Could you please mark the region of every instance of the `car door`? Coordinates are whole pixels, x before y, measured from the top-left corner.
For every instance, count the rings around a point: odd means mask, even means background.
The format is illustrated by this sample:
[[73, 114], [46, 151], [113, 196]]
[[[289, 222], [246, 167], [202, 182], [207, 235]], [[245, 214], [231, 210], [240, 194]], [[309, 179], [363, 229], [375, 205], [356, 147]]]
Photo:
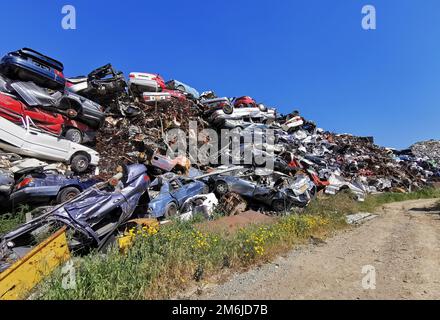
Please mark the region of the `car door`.
[[60, 161], [68, 161], [70, 157], [71, 142], [65, 139], [62, 139], [56, 136], [46, 133], [34, 128], [29, 128], [31, 129], [27, 130], [24, 136], [24, 143], [22, 148], [29, 154], [38, 157], [51, 160]]
[[42, 110], [38, 108], [25, 107], [25, 114], [29, 116], [35, 123], [40, 128], [48, 131], [52, 133], [57, 135], [61, 134], [63, 128], [62, 127], [64, 121], [61, 115], [56, 113], [48, 112]]
[[172, 196], [176, 201], [179, 207], [183, 204], [187, 197], [187, 190], [182, 184], [181, 182], [177, 177], [169, 182], [170, 186], [170, 193]]
[[182, 179], [181, 182], [183, 186], [183, 188], [186, 192], [186, 196], [187, 195], [185, 200], [191, 197], [195, 196], [199, 194], [203, 191], [204, 186], [202, 182], [191, 180], [193, 179]]
[[235, 192], [243, 196], [251, 197], [253, 194], [255, 189], [255, 185], [251, 182], [247, 180], [236, 178], [238, 177], [232, 177], [231, 180], [230, 187], [230, 191]]
[[3, 149], [11, 152], [15, 152], [20, 153], [15, 149], [19, 149], [23, 147], [25, 141], [24, 138], [26, 134], [26, 129], [11, 122], [1, 117], [0, 118], [0, 145]]

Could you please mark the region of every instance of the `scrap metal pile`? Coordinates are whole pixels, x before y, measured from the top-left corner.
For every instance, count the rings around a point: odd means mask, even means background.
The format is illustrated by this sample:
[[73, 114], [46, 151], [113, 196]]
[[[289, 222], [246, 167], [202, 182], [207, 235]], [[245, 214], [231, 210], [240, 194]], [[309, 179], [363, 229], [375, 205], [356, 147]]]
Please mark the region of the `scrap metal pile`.
[[[91, 72], [88, 76], [64, 78], [62, 63], [33, 50], [26, 48], [6, 54], [0, 62], [0, 195], [5, 212], [25, 203], [49, 206], [45, 213], [4, 237], [2, 250], [10, 255], [21, 255], [13, 248], [29, 246], [20, 242], [25, 234], [35, 234], [48, 223], [61, 223], [73, 229], [75, 246], [85, 245], [99, 248], [130, 219], [147, 217], [161, 219], [176, 216], [187, 219], [199, 211], [209, 218], [218, 202], [227, 213], [242, 211], [248, 207], [265, 212], [291, 212], [292, 207], [305, 207], [318, 193], [332, 194], [349, 188], [360, 201], [369, 193], [388, 191], [406, 192], [422, 187], [440, 175], [440, 142], [428, 142], [414, 145], [411, 149], [399, 151], [376, 146], [372, 138], [336, 134], [317, 128], [316, 124], [303, 118], [297, 110], [284, 116], [247, 96], [235, 98], [218, 97], [211, 91], [202, 93], [177, 80], [166, 81], [158, 74], [131, 72], [127, 78], [108, 64]], [[244, 163], [201, 162], [189, 152], [171, 158], [168, 153], [176, 142], [165, 138], [169, 129], [180, 129], [183, 134], [175, 139], [186, 141], [206, 129], [219, 133], [228, 128], [239, 145], [238, 159], [246, 152], [263, 155], [273, 163], [273, 169], [255, 161]], [[222, 156], [232, 160], [231, 142], [226, 149], [206, 136], [196, 141], [198, 149], [208, 145], [219, 147], [212, 157], [217, 160]], [[254, 142], [246, 144], [247, 135], [263, 137], [259, 146]], [[197, 133], [190, 129], [190, 121], [197, 123]], [[274, 143], [269, 143], [269, 131]]]

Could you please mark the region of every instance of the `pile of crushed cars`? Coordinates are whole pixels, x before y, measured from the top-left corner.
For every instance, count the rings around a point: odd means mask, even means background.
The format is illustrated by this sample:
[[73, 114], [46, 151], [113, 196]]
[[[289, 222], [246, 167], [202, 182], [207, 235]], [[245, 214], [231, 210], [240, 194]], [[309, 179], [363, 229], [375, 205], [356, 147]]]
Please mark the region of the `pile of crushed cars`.
[[[298, 111], [283, 115], [248, 96], [235, 98], [219, 97], [211, 90], [202, 93], [178, 80], [165, 81], [158, 73], [131, 72], [127, 78], [108, 63], [84, 76], [65, 78], [62, 63], [31, 49], [25, 48], [5, 55], [0, 62], [0, 201], [3, 212], [12, 212], [22, 203], [38, 207], [33, 219], [1, 238], [0, 257], [21, 257], [37, 235], [48, 230], [50, 225], [66, 225], [72, 234], [71, 246], [77, 248], [104, 247], [127, 222], [136, 218], [167, 219], [176, 216], [187, 220], [197, 212], [209, 218], [215, 208], [229, 214], [249, 209], [272, 213], [287, 213], [305, 206], [318, 194], [333, 194], [348, 188], [361, 202], [367, 194], [387, 191], [406, 192], [422, 187], [440, 178], [440, 142], [418, 143], [406, 150], [395, 150], [376, 146], [372, 138], [326, 132], [301, 116]], [[246, 134], [258, 134], [269, 129], [275, 135], [270, 156], [274, 165], [274, 171], [256, 163], [232, 165], [201, 164], [188, 153], [173, 157], [167, 156], [171, 142], [163, 137], [167, 131], [178, 128], [190, 137], [205, 128], [218, 132], [230, 129], [241, 143]], [[257, 152], [254, 145], [240, 144], [241, 149]], [[190, 121], [197, 124], [197, 132], [190, 131]], [[219, 147], [217, 158], [229, 151]], [[213, 141], [198, 141], [198, 148]]]

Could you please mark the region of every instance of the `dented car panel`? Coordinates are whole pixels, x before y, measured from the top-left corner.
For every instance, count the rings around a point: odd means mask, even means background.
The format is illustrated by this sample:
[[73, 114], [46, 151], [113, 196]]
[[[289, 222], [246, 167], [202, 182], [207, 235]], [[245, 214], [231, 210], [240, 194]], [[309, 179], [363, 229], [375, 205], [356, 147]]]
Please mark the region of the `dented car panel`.
[[[97, 185], [83, 192], [76, 197], [62, 204], [49, 209], [37, 217], [9, 232], [0, 239], [0, 272], [12, 263], [22, 257], [32, 249], [35, 238], [43, 232], [47, 232], [48, 228], [55, 226], [66, 226], [72, 236], [69, 240], [69, 247], [74, 250], [78, 250], [92, 247], [102, 249], [116, 232], [117, 228], [132, 217], [137, 207], [145, 200], [143, 196], [150, 183], [147, 173], [147, 169], [143, 164], [124, 166], [124, 173], [119, 174], [106, 183]], [[119, 181], [116, 187], [111, 187], [110, 181]]]

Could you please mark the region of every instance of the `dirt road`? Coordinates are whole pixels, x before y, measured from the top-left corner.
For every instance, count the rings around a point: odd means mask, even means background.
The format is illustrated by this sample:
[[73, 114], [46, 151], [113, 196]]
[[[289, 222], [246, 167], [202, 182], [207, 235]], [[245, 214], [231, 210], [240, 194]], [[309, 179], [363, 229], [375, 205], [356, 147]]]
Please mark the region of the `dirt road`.
[[327, 240], [325, 244], [305, 246], [298, 248], [268, 264], [241, 274], [234, 275], [229, 281], [221, 285], [208, 286], [203, 289], [201, 295], [192, 294], [189, 298], [196, 299], [373, 299], [440, 299], [440, 213], [432, 208], [437, 200], [417, 200], [386, 205], [378, 212], [380, 216], [358, 227], [342, 232]]

